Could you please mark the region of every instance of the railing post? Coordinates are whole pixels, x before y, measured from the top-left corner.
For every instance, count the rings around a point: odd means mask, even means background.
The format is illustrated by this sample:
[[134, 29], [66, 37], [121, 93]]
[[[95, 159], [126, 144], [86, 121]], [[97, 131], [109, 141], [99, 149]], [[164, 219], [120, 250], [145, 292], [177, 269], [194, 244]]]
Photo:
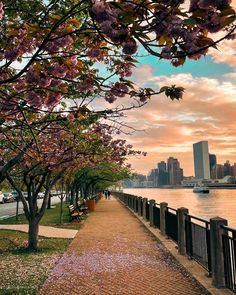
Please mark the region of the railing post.
[[149, 210], [149, 214], [150, 226], [154, 226], [154, 210], [155, 200], [151, 199], [153, 200], [150, 200]]
[[225, 287], [225, 277], [224, 264], [223, 247], [222, 234], [224, 233], [224, 229], [221, 227], [224, 225], [228, 226], [226, 225], [228, 224], [227, 220], [219, 217], [215, 217], [210, 219], [210, 233], [211, 253], [212, 275], [212, 282], [215, 287], [220, 288]]
[[147, 198], [143, 198], [143, 217], [145, 221], [147, 220], [146, 217], [146, 204], [148, 200]]
[[124, 201], [125, 205], [128, 205], [127, 198], [128, 198], [127, 195], [124, 195]]
[[135, 206], [136, 199], [135, 196], [133, 196], [132, 201], [132, 208], [135, 213], [135, 208], [136, 204]]
[[138, 197], [138, 215], [141, 216], [141, 203], [142, 197]]
[[164, 202], [160, 203], [160, 231], [163, 236], [166, 236], [166, 228], [165, 213], [167, 211], [168, 203]]
[[136, 196], [134, 196], [134, 212], [137, 212], [137, 202], [136, 201], [138, 197]]
[[186, 255], [186, 239], [185, 222], [185, 214], [188, 214], [189, 210], [186, 208], [182, 207], [177, 209], [177, 213], [178, 227], [178, 250], [179, 254], [184, 255]]

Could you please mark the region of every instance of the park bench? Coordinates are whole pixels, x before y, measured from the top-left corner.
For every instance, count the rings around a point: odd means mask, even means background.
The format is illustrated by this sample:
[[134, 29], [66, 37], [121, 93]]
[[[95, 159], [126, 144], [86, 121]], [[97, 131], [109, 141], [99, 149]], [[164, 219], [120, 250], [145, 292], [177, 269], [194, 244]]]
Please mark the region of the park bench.
[[88, 212], [88, 208], [89, 207], [85, 206], [85, 202], [78, 201], [77, 204], [78, 210], [84, 214], [86, 215]]
[[70, 221], [77, 220], [79, 223], [80, 219], [80, 218], [83, 214], [83, 212], [76, 212], [74, 205], [70, 205], [68, 206], [70, 217]]

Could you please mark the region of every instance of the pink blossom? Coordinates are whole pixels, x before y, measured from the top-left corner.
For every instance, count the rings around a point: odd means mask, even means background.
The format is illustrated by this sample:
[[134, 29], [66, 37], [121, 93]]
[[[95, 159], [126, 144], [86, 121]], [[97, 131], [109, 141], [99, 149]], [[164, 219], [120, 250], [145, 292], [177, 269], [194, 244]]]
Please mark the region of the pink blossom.
[[66, 75], [67, 69], [63, 66], [58, 63], [56, 63], [49, 69], [48, 73], [52, 75], [59, 78], [64, 78]]
[[15, 48], [8, 49], [5, 53], [5, 58], [10, 61], [14, 61], [15, 60], [20, 56], [20, 52], [19, 47], [15, 47]]
[[29, 91], [27, 94], [27, 102], [28, 102], [30, 106], [36, 107], [38, 108], [42, 106], [42, 101], [41, 96], [34, 91]]
[[130, 55], [134, 54], [137, 50], [137, 45], [136, 41], [132, 38], [131, 38], [126, 42], [125, 42], [121, 45], [123, 45], [123, 53], [126, 54]]
[[125, 63], [120, 63], [116, 68], [117, 73], [122, 77], [128, 77], [132, 75], [132, 71], [131, 67], [133, 67], [129, 64]]
[[3, 17], [4, 13], [3, 5], [2, 1], [0, 1], [0, 21]]
[[92, 91], [93, 89], [93, 82], [91, 78], [87, 77], [88, 78], [84, 78], [84, 80], [83, 80], [79, 83], [77, 87], [80, 92]]
[[56, 92], [51, 92], [53, 93], [50, 93], [44, 103], [45, 105], [49, 107], [53, 107], [58, 104], [61, 99], [61, 95], [60, 94]]
[[123, 97], [128, 93], [129, 89], [127, 85], [123, 83], [116, 82], [113, 86], [111, 90], [111, 93], [116, 96], [121, 97]]
[[105, 100], [110, 103], [112, 103], [118, 98], [110, 92], [106, 92], [105, 96]]
[[67, 119], [70, 121], [74, 121], [75, 118], [73, 113], [71, 112], [67, 115]]
[[93, 58], [98, 58], [101, 53], [101, 50], [98, 48], [91, 48], [87, 50], [86, 53], [87, 56]]

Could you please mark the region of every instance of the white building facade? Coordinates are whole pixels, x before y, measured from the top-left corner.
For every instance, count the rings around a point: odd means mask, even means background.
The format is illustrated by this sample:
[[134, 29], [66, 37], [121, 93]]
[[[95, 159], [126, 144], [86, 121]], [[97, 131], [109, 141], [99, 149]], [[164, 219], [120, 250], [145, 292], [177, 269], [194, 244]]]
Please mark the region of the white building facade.
[[198, 179], [210, 179], [210, 167], [209, 158], [208, 141], [201, 141], [194, 144], [193, 145], [194, 161], [194, 165], [195, 177]]

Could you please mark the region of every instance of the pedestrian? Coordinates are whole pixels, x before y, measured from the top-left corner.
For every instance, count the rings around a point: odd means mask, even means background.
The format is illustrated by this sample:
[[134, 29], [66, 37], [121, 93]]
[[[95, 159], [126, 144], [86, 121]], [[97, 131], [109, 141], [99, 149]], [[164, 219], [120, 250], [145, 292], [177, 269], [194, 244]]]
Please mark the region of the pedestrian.
[[111, 193], [108, 189], [107, 194], [108, 194], [108, 198], [110, 201], [110, 197]]
[[108, 191], [106, 190], [104, 191], [105, 199], [108, 199]]

